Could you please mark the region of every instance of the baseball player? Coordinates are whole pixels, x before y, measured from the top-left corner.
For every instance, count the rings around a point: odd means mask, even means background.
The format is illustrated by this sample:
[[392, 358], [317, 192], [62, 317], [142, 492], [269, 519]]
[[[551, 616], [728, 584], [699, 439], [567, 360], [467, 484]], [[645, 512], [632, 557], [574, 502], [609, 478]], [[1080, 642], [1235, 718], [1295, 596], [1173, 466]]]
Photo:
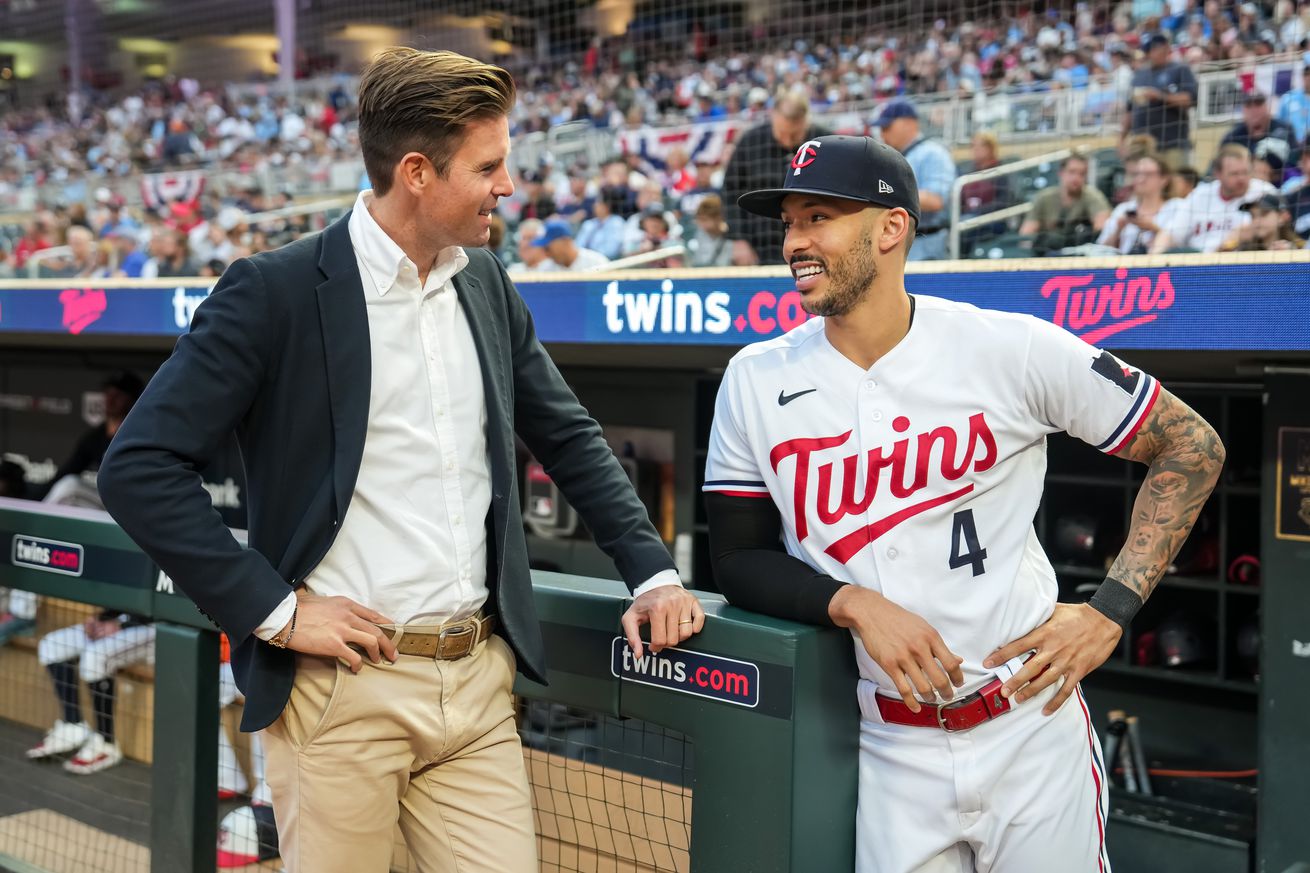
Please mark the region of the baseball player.
[[[920, 211], [915, 179], [901, 154], [868, 138], [824, 136], [799, 147], [781, 188], [744, 194], [740, 206], [785, 223], [784, 255], [811, 319], [782, 337], [746, 347], [731, 360], [718, 395], [704, 484], [716, 581], [732, 603], [767, 614], [851, 629], [861, 678], [856, 689], [861, 712], [857, 869], [861, 873], [960, 873], [964, 871], [1107, 872], [1105, 769], [1079, 681], [1107, 658], [1177, 550], [1217, 480], [1225, 452], [1212, 428], [1154, 379], [1044, 321], [905, 292], [903, 272]], [[1125, 546], [1089, 604], [1058, 605], [1056, 577], [1032, 529], [1046, 470], [1045, 436], [1066, 431], [1108, 453], [1149, 464]]]

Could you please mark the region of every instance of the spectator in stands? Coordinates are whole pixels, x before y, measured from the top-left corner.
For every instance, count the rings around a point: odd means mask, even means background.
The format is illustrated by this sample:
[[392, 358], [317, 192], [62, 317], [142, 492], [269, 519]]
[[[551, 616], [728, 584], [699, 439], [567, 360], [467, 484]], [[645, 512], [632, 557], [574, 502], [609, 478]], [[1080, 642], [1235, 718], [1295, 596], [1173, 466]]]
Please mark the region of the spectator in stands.
[[540, 272], [548, 272], [558, 270], [558, 266], [549, 258], [544, 247], [536, 246], [536, 240], [544, 234], [544, 223], [537, 219], [527, 219], [519, 223], [517, 234], [517, 250], [519, 261], [507, 269], [511, 275]]
[[96, 273], [98, 265], [94, 234], [87, 226], [75, 225], [67, 229], [66, 244], [69, 252], [67, 257], [48, 261], [41, 266], [40, 273], [43, 278], [90, 278]]
[[54, 216], [49, 212], [43, 210], [29, 223], [23, 236], [19, 239], [14, 248], [14, 264], [15, 270], [22, 270], [26, 265], [27, 260], [35, 253], [53, 247], [55, 243], [55, 229]]
[[1165, 160], [1157, 155], [1146, 155], [1136, 159], [1131, 176], [1133, 188], [1133, 197], [1115, 208], [1106, 222], [1097, 241], [1099, 244], [1115, 248], [1123, 254], [1147, 254], [1157, 232], [1171, 224], [1182, 202], [1169, 196], [1173, 176]]
[[554, 215], [556, 211], [553, 189], [547, 183], [543, 172], [539, 170], [529, 170], [522, 174], [524, 186], [524, 204], [520, 218], [544, 220]]
[[182, 119], [176, 117], [168, 123], [168, 132], [163, 141], [161, 152], [161, 156], [164, 160], [184, 164], [193, 163], [200, 155], [204, 149], [203, 145]]
[[1185, 166], [1174, 170], [1171, 195], [1175, 199], [1183, 199], [1189, 196], [1200, 182], [1200, 174], [1193, 166]]
[[144, 389], [144, 382], [131, 371], [121, 371], [111, 375], [101, 383], [104, 408], [104, 420], [99, 424], [86, 430], [79, 439], [72, 453], [59, 467], [51, 480], [52, 485], [44, 497], [44, 502], [63, 505], [72, 505], [98, 509], [103, 507], [93, 481], [86, 481], [85, 474], [92, 474], [99, 469], [109, 445], [117, 431]]
[[[1304, 142], [1310, 132], [1310, 68], [1310, 52], [1306, 52], [1302, 57], [1302, 74], [1300, 84], [1280, 97], [1277, 118], [1292, 128], [1295, 134], [1294, 142]], [[1303, 4], [1302, 8], [1310, 12], [1310, 4]]]
[[914, 243], [909, 254], [909, 261], [939, 260], [947, 257], [950, 191], [956, 176], [955, 164], [948, 150], [940, 142], [928, 138], [921, 132], [917, 110], [909, 100], [895, 100], [885, 105], [877, 119], [883, 141], [903, 154], [914, 173], [919, 192], [921, 213]]
[[1243, 120], [1234, 125], [1222, 139], [1221, 144], [1236, 143], [1248, 149], [1256, 162], [1265, 164], [1275, 177], [1266, 177], [1257, 172], [1257, 177], [1261, 177], [1277, 186], [1283, 184], [1283, 169], [1292, 167], [1296, 162], [1294, 156], [1295, 144], [1299, 141], [1291, 125], [1272, 116], [1266, 94], [1260, 91], [1250, 91], [1243, 100]]
[[1137, 70], [1133, 78], [1131, 97], [1125, 113], [1120, 140], [1122, 147], [1131, 133], [1147, 133], [1155, 137], [1159, 149], [1169, 166], [1182, 166], [1189, 163], [1192, 145], [1190, 128], [1189, 111], [1196, 102], [1198, 94], [1197, 80], [1188, 66], [1170, 60], [1170, 46], [1168, 38], [1162, 34], [1152, 34], [1142, 40], [1142, 49], [1146, 54], [1147, 64]]
[[1310, 142], [1305, 142], [1300, 151], [1300, 165], [1301, 175], [1288, 182], [1281, 190], [1287, 200], [1288, 208], [1292, 216], [1293, 228], [1298, 235], [1304, 239], [1310, 239]]
[[216, 278], [222, 275], [226, 268], [226, 264], [223, 260], [215, 258], [201, 265], [198, 269], [198, 276], [202, 278]]
[[1145, 155], [1157, 153], [1155, 138], [1147, 134], [1135, 134], [1129, 136], [1120, 149], [1123, 164], [1122, 173], [1116, 173], [1115, 177], [1116, 183], [1111, 200], [1112, 204], [1122, 203], [1133, 197], [1133, 181], [1131, 173], [1138, 159]]
[[563, 193], [556, 196], [556, 208], [559, 215], [566, 218], [577, 225], [593, 216], [596, 197], [596, 187], [592, 182], [589, 166], [584, 161], [575, 164], [568, 178], [566, 189]]
[[[124, 757], [115, 739], [114, 710], [117, 671], [136, 664], [153, 662], [155, 629], [137, 617], [106, 610], [80, 624], [53, 631], [41, 639], [38, 645], [38, 661], [48, 670], [61, 711], [60, 715], [40, 743], [25, 753], [30, 760], [75, 753], [62, 765], [66, 771], [79, 775], [88, 775], [116, 765]], [[78, 678], [89, 688], [94, 716], [94, 729], [83, 719]]]
[[1110, 206], [1104, 195], [1093, 186], [1087, 184], [1089, 163], [1086, 156], [1076, 153], [1065, 158], [1060, 165], [1058, 187], [1045, 189], [1034, 198], [1032, 209], [1020, 227], [1020, 234], [1024, 236], [1037, 235], [1032, 247], [1039, 253], [1084, 244], [1097, 238], [1110, 215]]
[[1253, 177], [1251, 154], [1244, 146], [1231, 143], [1221, 147], [1215, 161], [1215, 180], [1198, 185], [1182, 204], [1171, 225], [1157, 235], [1151, 247], [1151, 253], [1160, 253], [1175, 249], [1187, 249], [1203, 252], [1217, 252], [1227, 238], [1250, 220], [1250, 215], [1240, 207], [1278, 189]]
[[602, 168], [601, 196], [609, 198], [616, 206], [615, 213], [626, 219], [639, 209], [636, 204], [637, 194], [630, 182], [631, 175], [623, 158], [617, 157], [606, 162]]
[[690, 267], [715, 267], [730, 266], [732, 262], [731, 242], [728, 238], [721, 197], [710, 194], [701, 199], [695, 211], [696, 235], [687, 245], [691, 253], [690, 260]]
[[216, 259], [228, 264], [234, 257], [235, 246], [231, 238], [235, 234], [240, 234], [246, 223], [244, 214], [237, 206], [225, 206], [212, 217], [188, 231], [188, 250], [194, 263], [203, 264]]
[[141, 226], [133, 219], [124, 202], [120, 196], [111, 194], [108, 200], [104, 201], [101, 217], [103, 221], [92, 226], [98, 228], [98, 235], [103, 238], [107, 238], [115, 232], [138, 232]]
[[[671, 247], [677, 244], [680, 237], [681, 227], [676, 238], [673, 232], [674, 224], [658, 202], [649, 206], [639, 216], [640, 240], [627, 254], [644, 254]], [[667, 258], [649, 261], [642, 265], [651, 268], [671, 268], [683, 266], [680, 256], [673, 255]]]
[[[961, 204], [962, 212], [967, 215], [985, 214], [1008, 205], [1007, 187], [1003, 176], [971, 182], [962, 187]], [[994, 131], [980, 130], [975, 133], [971, 141], [972, 162], [961, 168], [961, 173], [972, 173], [994, 168], [1001, 164], [999, 156], [999, 141]]]
[[196, 276], [198, 270], [188, 255], [188, 237], [186, 232], [165, 226], [156, 230], [151, 239], [150, 247], [152, 256], [142, 269], [142, 278]]
[[1292, 216], [1282, 195], [1276, 192], [1264, 194], [1256, 200], [1239, 207], [1250, 214], [1251, 220], [1233, 233], [1221, 246], [1221, 251], [1274, 251], [1300, 249], [1305, 247], [1305, 242], [1293, 229]]
[[572, 228], [567, 221], [560, 219], [553, 219], [546, 222], [542, 233], [530, 245], [542, 249], [560, 270], [579, 272], [603, 268], [611, 260], [598, 252], [588, 249], [580, 248], [574, 239]]
[[9, 246], [7, 242], [0, 238], [0, 279], [11, 279], [15, 277], [16, 273], [14, 267], [14, 259], [11, 255]]
[[575, 238], [577, 243], [581, 248], [593, 250], [612, 260], [620, 257], [627, 227], [625, 219], [619, 214], [626, 203], [626, 197], [622, 192], [611, 188], [605, 188], [595, 202], [594, 207], [595, 215], [582, 223]]
[[678, 210], [684, 215], [693, 215], [704, 198], [712, 195], [718, 197], [722, 208], [722, 188], [716, 182], [718, 166], [714, 161], [707, 159], [697, 160], [695, 167], [695, 184], [678, 199]]
[[690, 191], [696, 184], [697, 178], [695, 172], [689, 168], [689, 157], [686, 151], [680, 148], [674, 148], [669, 150], [665, 158], [665, 167], [657, 174], [657, 181], [660, 187], [667, 195], [678, 197]]
[[784, 232], [781, 223], [747, 213], [737, 206], [737, 199], [746, 192], [776, 186], [779, 174], [791, 161], [800, 145], [830, 132], [810, 122], [809, 97], [801, 90], [781, 90], [776, 96], [769, 122], [750, 129], [738, 138], [735, 149], [725, 168], [723, 186], [726, 199], [726, 215], [733, 244], [733, 264], [783, 264], [782, 245]]
[[116, 225], [108, 229], [106, 239], [115, 247], [117, 269], [114, 275], [119, 277], [140, 278], [149, 259], [140, 249], [137, 235], [137, 231]]

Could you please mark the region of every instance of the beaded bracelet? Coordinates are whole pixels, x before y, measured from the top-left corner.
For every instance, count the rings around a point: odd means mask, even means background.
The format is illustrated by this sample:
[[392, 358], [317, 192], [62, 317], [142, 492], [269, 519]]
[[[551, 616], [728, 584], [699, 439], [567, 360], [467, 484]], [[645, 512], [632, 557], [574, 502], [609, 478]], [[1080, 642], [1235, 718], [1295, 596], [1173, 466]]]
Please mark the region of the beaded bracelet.
[[298, 610], [298, 606], [293, 608], [293, 612], [285, 639], [279, 639], [280, 634], [270, 638], [269, 643], [276, 647], [284, 649], [288, 647], [293, 637], [296, 626], [296, 621]]

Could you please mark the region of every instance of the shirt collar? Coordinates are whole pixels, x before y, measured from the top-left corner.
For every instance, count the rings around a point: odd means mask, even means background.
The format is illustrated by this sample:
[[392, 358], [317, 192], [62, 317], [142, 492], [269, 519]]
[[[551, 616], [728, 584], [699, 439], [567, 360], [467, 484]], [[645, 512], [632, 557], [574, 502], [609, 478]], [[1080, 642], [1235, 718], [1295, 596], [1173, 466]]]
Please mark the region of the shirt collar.
[[[400, 247], [381, 227], [367, 208], [375, 196], [370, 188], [360, 192], [352, 211], [351, 221], [358, 230], [354, 241], [358, 257], [371, 279], [379, 297], [385, 296], [397, 283], [401, 270], [407, 265], [417, 268]], [[461, 247], [452, 246], [441, 250], [429, 272], [424, 292], [441, 287], [468, 264], [468, 255]]]

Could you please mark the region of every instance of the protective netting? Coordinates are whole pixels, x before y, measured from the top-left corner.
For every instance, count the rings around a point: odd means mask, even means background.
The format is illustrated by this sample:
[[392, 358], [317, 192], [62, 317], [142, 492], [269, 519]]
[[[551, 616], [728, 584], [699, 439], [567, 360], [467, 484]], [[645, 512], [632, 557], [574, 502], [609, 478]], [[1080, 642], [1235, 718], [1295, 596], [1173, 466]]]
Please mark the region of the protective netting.
[[[722, 265], [781, 261], [778, 232], [751, 226], [734, 199], [749, 186], [778, 183], [794, 149], [821, 131], [879, 135], [906, 151], [926, 196], [918, 258], [1096, 252], [1294, 247], [1310, 229], [1310, 197], [1299, 183], [1310, 104], [1302, 87], [1302, 55], [1310, 17], [1305, 4], [1185, 0], [1038, 4], [983, 2], [905, 4], [814, 2], [709, 3], [699, 0], [466, 3], [262, 0], [186, 3], [10, 0], [0, 4], [0, 105], [5, 105], [0, 152], [0, 234], [9, 253], [0, 273], [51, 275], [140, 274], [218, 272], [233, 259], [317, 228], [364, 183], [354, 126], [356, 74], [376, 51], [393, 43], [456, 50], [509, 67], [521, 88], [513, 123], [518, 192], [502, 204], [495, 245], [507, 262], [552, 269], [564, 258], [527, 245], [545, 229], [525, 219], [563, 219], [580, 246], [611, 260], [642, 255], [647, 265]], [[1213, 163], [1224, 138], [1247, 149]], [[1069, 148], [1085, 151], [1088, 160], [1061, 168]], [[1214, 172], [1218, 179], [1192, 197], [1184, 195]], [[887, 104], [910, 100], [915, 118]], [[66, 242], [72, 250], [38, 254]]]

